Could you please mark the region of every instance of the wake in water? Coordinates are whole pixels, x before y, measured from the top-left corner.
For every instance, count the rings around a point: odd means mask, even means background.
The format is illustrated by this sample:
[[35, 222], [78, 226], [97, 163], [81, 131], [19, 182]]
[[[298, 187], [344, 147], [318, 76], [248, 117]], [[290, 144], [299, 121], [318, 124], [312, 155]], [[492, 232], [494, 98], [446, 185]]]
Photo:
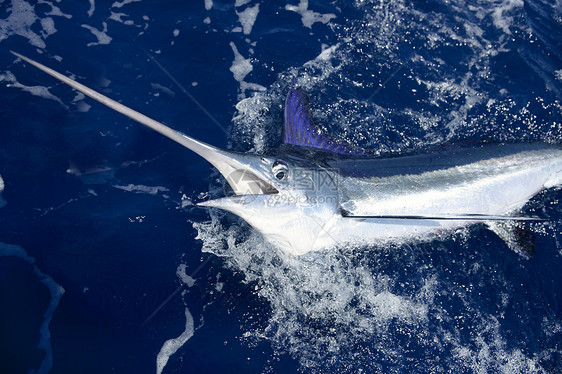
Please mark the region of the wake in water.
[[[223, 214], [211, 211], [211, 221], [193, 224], [205, 251], [222, 257], [231, 269], [243, 272], [246, 282], [256, 285], [256, 295], [272, 305], [262, 328], [249, 328], [244, 337], [249, 343], [263, 339], [270, 341], [278, 352], [289, 353], [298, 359], [304, 371], [371, 372], [439, 372], [448, 370], [482, 372], [547, 372], [561, 363], [555, 342], [560, 339], [560, 323], [547, 301], [553, 302], [541, 282], [515, 258], [505, 259], [503, 244], [477, 227], [431, 243], [364, 248], [345, 248], [293, 258], [271, 247], [242, 223], [225, 222]], [[358, 18], [330, 21], [338, 43], [326, 47], [316, 59], [281, 74], [276, 85], [239, 102], [232, 131], [234, 144], [251, 144], [254, 151], [265, 151], [277, 141], [274, 129], [279, 125], [277, 112], [292, 76], [315, 97], [314, 117], [330, 133], [349, 141], [353, 146], [383, 152], [403, 152], [445, 142], [484, 138], [500, 141], [530, 140], [560, 143], [562, 139], [559, 123], [561, 105], [544, 86], [561, 84], [538, 72], [546, 80], [532, 83], [541, 94], [529, 98], [527, 85], [517, 81], [509, 70], [517, 66], [536, 38], [525, 24], [524, 8], [520, 2], [458, 2], [429, 9], [422, 3], [360, 1], [353, 6]], [[535, 231], [550, 233], [543, 240], [544, 247], [555, 247], [560, 235], [555, 225], [535, 225]], [[506, 269], [515, 267], [527, 286], [513, 284]], [[539, 333], [523, 321], [543, 315]], [[531, 301], [523, 303], [518, 296], [523, 291]], [[535, 297], [530, 289], [546, 292]]]

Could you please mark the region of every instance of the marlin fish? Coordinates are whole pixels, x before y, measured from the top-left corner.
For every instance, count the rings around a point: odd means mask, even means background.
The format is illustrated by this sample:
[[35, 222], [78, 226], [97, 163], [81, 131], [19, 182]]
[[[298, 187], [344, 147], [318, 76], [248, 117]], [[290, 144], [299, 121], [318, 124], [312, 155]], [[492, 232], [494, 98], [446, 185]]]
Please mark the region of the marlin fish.
[[293, 86], [289, 91], [285, 104], [282, 146], [267, 155], [249, 154], [223, 150], [192, 138], [115, 101], [39, 63], [12, 51], [16, 56], [84, 94], [179, 143], [207, 160], [221, 173], [232, 189], [233, 195], [198, 203], [199, 206], [218, 208], [238, 215], [262, 234], [265, 239], [288, 253], [299, 255], [312, 251], [345, 245], [360, 246], [376, 243], [433, 238], [437, 234], [477, 223], [484, 223], [507, 243], [509, 247], [526, 257], [532, 250], [532, 241], [524, 230], [525, 223], [537, 218], [518, 215], [528, 200], [542, 190], [562, 185], [562, 148], [556, 145], [540, 144], [495, 144], [449, 145], [418, 154], [370, 156], [323, 133], [312, 118], [309, 98], [302, 88]]

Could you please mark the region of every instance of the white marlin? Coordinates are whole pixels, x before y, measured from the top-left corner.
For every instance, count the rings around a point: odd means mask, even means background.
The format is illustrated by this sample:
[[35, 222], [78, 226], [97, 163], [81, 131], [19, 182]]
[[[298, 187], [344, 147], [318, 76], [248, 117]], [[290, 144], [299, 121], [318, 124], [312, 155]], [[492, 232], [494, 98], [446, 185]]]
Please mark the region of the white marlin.
[[425, 153], [411, 155], [370, 157], [321, 133], [311, 117], [309, 99], [301, 88], [290, 88], [285, 105], [283, 143], [275, 152], [267, 155], [245, 154], [222, 150], [187, 136], [139, 113], [31, 59], [13, 52], [18, 57], [84, 94], [181, 144], [204, 158], [219, 170], [233, 190], [234, 195], [203, 202], [197, 205], [222, 209], [238, 215], [261, 233], [265, 239], [287, 252], [297, 255], [339, 245], [362, 245], [384, 241], [397, 241], [424, 238], [482, 221], [503, 239], [511, 248], [525, 256], [532, 251], [532, 241], [521, 227], [533, 217], [520, 217], [517, 212], [539, 191], [562, 184], [562, 150], [558, 145], [536, 144], [491, 144], [444, 146]]

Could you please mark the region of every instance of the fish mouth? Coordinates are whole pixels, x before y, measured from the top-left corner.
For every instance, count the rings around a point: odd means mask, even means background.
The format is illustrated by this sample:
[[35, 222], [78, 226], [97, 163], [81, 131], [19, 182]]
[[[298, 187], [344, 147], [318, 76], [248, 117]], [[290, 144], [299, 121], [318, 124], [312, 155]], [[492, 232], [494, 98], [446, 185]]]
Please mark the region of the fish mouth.
[[211, 207], [229, 211], [243, 217], [244, 208], [261, 201], [268, 196], [276, 195], [280, 192], [264, 179], [260, 177], [247, 168], [240, 168], [225, 172], [226, 170], [230, 169], [233, 163], [230, 157], [227, 163], [219, 162], [214, 157], [213, 162], [209, 160], [221, 173], [225, 179], [226, 183], [233, 189], [234, 195], [225, 190], [225, 197], [221, 197], [197, 203], [195, 204], [200, 207]]
[[278, 195], [279, 191], [274, 185], [275, 181], [272, 180], [263, 166], [263, 157], [255, 155], [245, 154], [224, 150], [205, 144], [205, 148], [198, 149], [190, 148], [214, 166], [221, 174], [226, 182], [232, 190], [232, 193], [225, 188], [224, 191], [226, 196], [197, 203], [196, 205], [200, 207], [209, 207], [229, 211], [243, 218], [247, 218], [248, 209], [267, 203], [272, 195]]
[[266, 181], [265, 181], [252, 172], [246, 169], [236, 169], [226, 176], [223, 174], [226, 181], [237, 195], [245, 196], [250, 195], [268, 195], [279, 194], [278, 190]]

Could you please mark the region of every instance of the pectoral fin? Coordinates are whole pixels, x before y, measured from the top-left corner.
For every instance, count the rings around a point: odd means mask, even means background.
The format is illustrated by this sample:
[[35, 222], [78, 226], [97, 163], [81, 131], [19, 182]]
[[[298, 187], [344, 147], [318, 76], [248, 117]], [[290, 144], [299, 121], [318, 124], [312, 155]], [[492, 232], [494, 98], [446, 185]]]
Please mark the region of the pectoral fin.
[[356, 215], [349, 211], [342, 209], [341, 212], [342, 216], [347, 218], [368, 219], [382, 219], [405, 220], [424, 220], [447, 221], [453, 220], [456, 221], [471, 221], [475, 222], [486, 221], [507, 221], [511, 222], [518, 221], [541, 221], [541, 219], [536, 217], [515, 216], [505, 215], [468, 214], [442, 214], [420, 215], [412, 214], [414, 215]]
[[488, 228], [501, 238], [508, 246], [512, 250], [528, 260], [535, 252], [535, 238], [528, 226], [525, 222], [516, 222], [495, 221], [487, 223]]

